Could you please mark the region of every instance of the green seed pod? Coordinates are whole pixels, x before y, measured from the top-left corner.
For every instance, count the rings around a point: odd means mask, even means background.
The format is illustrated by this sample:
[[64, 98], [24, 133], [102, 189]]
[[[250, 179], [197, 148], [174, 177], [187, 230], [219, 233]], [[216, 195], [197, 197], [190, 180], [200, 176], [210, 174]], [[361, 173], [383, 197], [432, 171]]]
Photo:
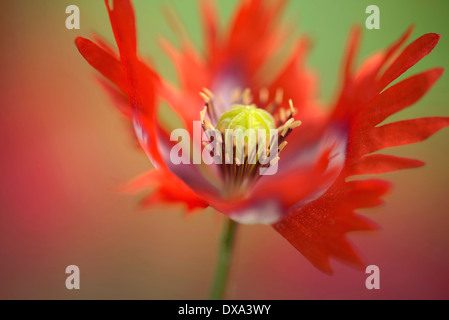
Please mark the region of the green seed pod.
[[[243, 163], [244, 154], [246, 155], [250, 154], [257, 146], [258, 138], [270, 141], [270, 130], [275, 129], [275, 122], [270, 113], [253, 105], [236, 105], [222, 115], [217, 123], [216, 128], [225, 135], [226, 147], [228, 148], [236, 144], [236, 154], [235, 154], [237, 163]], [[265, 137], [258, 137], [259, 131], [264, 129]], [[245, 145], [239, 145], [239, 141]], [[234, 143], [229, 143], [232, 139]], [[245, 146], [245, 151], [241, 150]], [[231, 135], [231, 131], [226, 130], [232, 130], [232, 137]], [[241, 135], [242, 132], [244, 136]]]
[[275, 122], [271, 114], [264, 110], [254, 106], [244, 105], [236, 105], [231, 109], [224, 113], [220, 118], [216, 126], [216, 128], [222, 132], [225, 132], [226, 129], [238, 130], [239, 129], [244, 132], [249, 129], [252, 129], [256, 131], [259, 129], [263, 129], [267, 131], [267, 136], [269, 136], [270, 130], [275, 128]]

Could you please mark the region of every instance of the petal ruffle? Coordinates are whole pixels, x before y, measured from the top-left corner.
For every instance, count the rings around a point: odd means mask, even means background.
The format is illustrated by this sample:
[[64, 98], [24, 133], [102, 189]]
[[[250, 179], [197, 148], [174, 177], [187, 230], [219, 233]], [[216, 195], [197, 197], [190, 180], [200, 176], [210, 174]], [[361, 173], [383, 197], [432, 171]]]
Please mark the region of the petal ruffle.
[[364, 123], [368, 125], [377, 125], [392, 115], [412, 105], [421, 99], [442, 75], [444, 70], [441, 68], [435, 68], [410, 77], [387, 89], [379, 95], [367, 106], [367, 110], [362, 113], [358, 120], [360, 123]]
[[121, 90], [125, 92], [129, 91], [127, 85], [121, 62], [109, 52], [99, 46], [93, 42], [87, 39], [81, 37], [77, 37], [75, 41], [77, 47], [81, 54], [91, 66], [101, 73], [102, 75], [117, 86]]
[[382, 203], [381, 198], [388, 189], [389, 185], [386, 181], [373, 180], [344, 182], [349, 176], [364, 174], [374, 174], [419, 167], [425, 164], [421, 161], [380, 154], [369, 154], [382, 149], [423, 141], [438, 131], [449, 126], [449, 117], [436, 117], [407, 120], [376, 126], [390, 116], [414, 104], [434, 85], [444, 71], [440, 68], [429, 70], [404, 80], [384, 91], [385, 87], [425, 56], [436, 46], [440, 36], [435, 34], [424, 35], [407, 46], [397, 58], [387, 67], [384, 66], [409, 36], [411, 28], [384, 53], [374, 56], [357, 72], [352, 71], [358, 45], [359, 31], [353, 32], [348, 47], [348, 54], [344, 71], [344, 84], [330, 121], [347, 126], [349, 132], [346, 163], [339, 177], [331, 188], [321, 197], [298, 209], [294, 209], [285, 219], [273, 226], [279, 232], [316, 266], [324, 272], [332, 273], [328, 258], [332, 256], [359, 267], [362, 263], [345, 238], [347, 232], [359, 230], [371, 230], [371, 224], [354, 213], [358, 209], [376, 206]]
[[377, 229], [373, 224], [354, 212], [355, 209], [373, 207], [382, 203], [380, 198], [389, 190], [389, 184], [383, 181], [375, 180], [367, 181], [357, 181], [342, 183], [329, 190], [325, 195], [301, 208], [278, 223], [274, 225], [275, 229], [284, 237], [315, 266], [324, 272], [331, 274], [332, 270], [329, 261], [330, 256], [338, 258], [357, 267], [362, 267], [363, 263], [348, 241], [345, 236], [347, 232], [356, 230], [363, 231]]
[[419, 160], [397, 157], [389, 155], [377, 154], [372, 155], [368, 155], [364, 157], [358, 162], [352, 165], [350, 169], [352, 175], [375, 174], [397, 171], [399, 170], [415, 168], [423, 166], [425, 163]]
[[[80, 37], [76, 39], [76, 44], [80, 52], [90, 65], [100, 72], [109, 82], [102, 80], [100, 82], [114, 100], [118, 108], [134, 125], [134, 130], [142, 147], [151, 159], [153, 164], [161, 170], [145, 178], [149, 181], [159, 181], [159, 185], [152, 198], [162, 198], [170, 202], [187, 202], [189, 209], [196, 207], [204, 208], [205, 204], [201, 199], [176, 176], [167, 169], [158, 147], [158, 139], [167, 139], [166, 134], [157, 121], [157, 115], [156, 94], [162, 87], [159, 77], [153, 70], [138, 59], [136, 49], [136, 36], [134, 12], [130, 0], [113, 1], [105, 1], [109, 14], [114, 34], [119, 50], [119, 56], [103, 41], [97, 37], [98, 45], [91, 41]], [[166, 181], [169, 185], [163, 186], [161, 181]], [[127, 108], [125, 101], [129, 102]]]
[[[212, 1], [205, 0], [200, 2], [200, 7], [203, 14], [203, 23], [205, 27], [205, 44], [206, 50], [204, 57], [196, 51], [184, 32], [177, 26], [179, 19], [171, 14], [170, 19], [180, 40], [180, 49], [164, 40], [160, 42], [174, 64], [180, 81], [180, 89], [178, 89], [164, 82], [161, 97], [182, 115], [185, 127], [193, 137], [191, 122], [199, 119], [200, 112], [204, 107], [204, 103], [197, 94], [205, 87], [211, 89], [215, 96], [214, 107], [218, 115], [231, 106], [231, 94], [234, 89], [251, 88], [257, 104], [259, 100], [258, 93], [261, 88], [269, 89], [269, 103], [274, 99], [277, 89], [283, 89], [285, 106], [287, 99], [293, 99], [302, 119], [318, 115], [315, 105], [312, 101], [314, 97], [316, 81], [314, 75], [306, 69], [304, 62], [310, 42], [302, 38], [291, 51], [283, 68], [261, 81], [260, 72], [272, 55], [282, 44], [287, 32], [278, 25], [278, 17], [285, 5], [285, 1], [275, 2], [263, 0], [246, 0], [241, 2], [232, 21], [228, 32], [220, 32], [215, 18], [216, 12]], [[187, 178], [182, 168], [169, 166], [184, 182], [189, 184], [196, 193], [201, 195], [210, 202], [212, 206], [227, 213], [237, 207], [236, 203], [242, 204], [235, 198], [231, 206], [229, 199], [223, 199], [226, 190], [215, 191], [212, 186], [206, 189], [200, 186], [207, 184], [198, 181], [204, 180], [199, 172], [198, 179]], [[273, 197], [283, 196], [279, 189]], [[252, 201], [256, 198], [252, 195], [248, 198]], [[301, 83], [301, 89], [297, 88], [297, 83]], [[198, 169], [190, 170], [198, 173]], [[253, 39], [249, 43], [246, 39]]]
[[144, 206], [149, 206], [156, 205], [159, 203], [175, 203], [173, 204], [181, 203], [186, 204], [188, 210], [191, 211], [198, 208], [205, 208], [209, 205], [197, 197], [196, 194], [191, 191], [192, 190], [167, 170], [161, 170], [153, 169], [153, 170], [142, 175], [127, 185], [124, 189], [124, 191], [132, 192], [148, 188], [155, 188], [141, 203]]
[[[231, 97], [234, 90], [250, 88], [257, 97], [260, 87], [268, 87], [271, 96], [275, 97], [275, 91], [283, 86], [288, 90], [286, 96], [295, 100], [298, 107], [303, 108], [309, 104], [314, 92], [315, 82], [315, 77], [303, 67], [298, 66], [304, 56], [304, 41], [300, 42], [291, 52], [291, 57], [285, 69], [278, 75], [273, 73], [266, 83], [260, 83], [260, 71], [284, 43], [287, 33], [284, 29], [279, 27], [277, 19], [285, 5], [285, 1], [248, 0], [242, 1], [238, 8], [229, 28], [229, 32], [221, 32], [217, 26], [215, 9], [212, 1], [202, 0], [200, 6], [205, 32], [205, 43], [206, 51], [204, 56], [196, 52], [193, 46], [186, 36], [179, 31], [181, 40], [181, 48], [177, 49], [165, 40], [161, 40], [162, 46], [170, 57], [177, 71], [181, 87], [179, 91], [171, 90], [168, 103], [175, 104], [173, 109], [185, 109], [186, 122], [198, 119], [199, 112], [203, 109], [203, 102], [197, 95], [205, 87], [211, 89], [217, 97], [215, 108], [219, 115], [232, 105]], [[300, 90], [292, 87], [291, 83], [304, 83]], [[281, 74], [286, 73], [287, 67], [291, 67], [289, 77]]]
[[420, 142], [428, 138], [440, 130], [448, 126], [449, 124], [449, 117], [432, 117], [428, 118], [423, 118], [400, 121], [373, 128], [372, 130], [363, 132], [361, 135], [363, 135], [357, 143], [359, 152], [365, 154], [374, 152], [382, 149], [410, 144]]
[[441, 36], [437, 34], [432, 33], [426, 34], [416, 40], [409, 45], [404, 50], [399, 56], [389, 67], [384, 73], [379, 81], [380, 87], [385, 88], [389, 84], [396, 79], [419, 61], [433, 50], [439, 41]]
[[[97, 40], [98, 45], [79, 37], [76, 42], [79, 49], [88, 62], [111, 82], [101, 82], [118, 102], [122, 114], [132, 119], [137, 137], [155, 166], [159, 168], [138, 180], [134, 187], [151, 186], [157, 189], [146, 201], [147, 205], [157, 202], [185, 202], [190, 209], [211, 205], [225, 212], [246, 206], [254, 210], [254, 202], [264, 203], [273, 199], [284, 215], [290, 206], [289, 215], [273, 226], [281, 234], [321, 270], [330, 273], [329, 257], [336, 257], [357, 266], [364, 265], [344, 236], [350, 231], [375, 229], [371, 223], [355, 213], [357, 209], [377, 206], [382, 203], [381, 198], [389, 188], [388, 182], [376, 180], [346, 182], [348, 177], [361, 174], [387, 172], [423, 166], [421, 161], [371, 153], [386, 148], [422, 141], [449, 124], [449, 118], [438, 117], [408, 120], [377, 126], [385, 119], [419, 100], [432, 86], [442, 74], [442, 69], [433, 69], [409, 78], [385, 90], [397, 78], [433, 50], [441, 36], [434, 34], [426, 34], [410, 44], [397, 56], [397, 52], [411, 34], [411, 28], [384, 52], [374, 55], [357, 72], [354, 67], [360, 40], [360, 29], [354, 29], [349, 40], [346, 60], [343, 70], [343, 86], [335, 107], [328, 118], [323, 121], [313, 104], [314, 78], [302, 65], [308, 42], [299, 42], [292, 50], [286, 65], [277, 76], [273, 75], [263, 84], [258, 73], [284, 42], [287, 32], [277, 25], [277, 18], [286, 1], [244, 0], [239, 6], [228, 33], [220, 33], [213, 4], [207, 0], [200, 2], [205, 27], [206, 57], [199, 55], [187, 38], [183, 36], [180, 51], [167, 43], [162, 44], [176, 65], [181, 85], [179, 90], [163, 82], [155, 72], [137, 57], [134, 12], [129, 0], [106, 1], [106, 3], [120, 55], [118, 56], [102, 41]], [[232, 90], [249, 88], [256, 92], [266, 86], [272, 98], [278, 87], [283, 88], [287, 99], [293, 98], [304, 120], [321, 124], [316, 132], [325, 132], [327, 128], [339, 131], [344, 142], [334, 154], [335, 146], [326, 146], [314, 154], [315, 166], [304, 167], [302, 158], [290, 157], [286, 165], [297, 169], [294, 174], [282, 176], [282, 180], [268, 179], [268, 187], [260, 188], [257, 184], [250, 197], [233, 202], [223, 198], [210, 178], [202, 175], [200, 166], [168, 167], [167, 151], [171, 145], [168, 137], [157, 122], [157, 97], [167, 101], [180, 116], [191, 133], [191, 121], [198, 120], [203, 104], [197, 94], [205, 86], [217, 93], [217, 99], [229, 97]], [[299, 133], [291, 135], [289, 146], [296, 150], [317, 137], [315, 133], [302, 140]], [[216, 108], [221, 112], [231, 105], [228, 100]], [[129, 101], [129, 111], [122, 104], [125, 96]], [[330, 165], [338, 158], [340, 167]], [[298, 179], [303, 179], [304, 185], [298, 187]], [[301, 91], [294, 86], [301, 84]], [[299, 202], [299, 197], [308, 200]]]
[[[114, 35], [116, 40], [124, 73], [128, 84], [128, 94], [133, 115], [133, 123], [136, 129], [136, 133], [143, 148], [151, 160], [154, 166], [159, 167], [166, 167], [158, 149], [157, 140], [157, 130], [156, 86], [160, 81], [158, 75], [139, 60], [137, 56], [137, 46], [134, 11], [131, 2], [127, 0], [123, 1], [111, 1], [105, 0], [105, 1]], [[139, 129], [145, 127], [145, 133]]]

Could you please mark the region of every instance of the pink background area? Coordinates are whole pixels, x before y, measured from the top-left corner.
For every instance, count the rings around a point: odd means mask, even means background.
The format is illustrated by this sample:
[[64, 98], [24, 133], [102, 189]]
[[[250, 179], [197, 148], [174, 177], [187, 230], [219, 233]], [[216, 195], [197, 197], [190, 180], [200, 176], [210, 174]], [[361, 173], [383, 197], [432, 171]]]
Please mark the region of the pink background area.
[[[64, 26], [66, 1], [41, 1], [39, 6], [32, 1], [2, 1], [0, 20], [1, 53], [0, 59], [0, 299], [76, 299], [87, 298], [201, 299], [207, 297], [215, 262], [220, 223], [219, 216], [210, 210], [185, 218], [181, 207], [174, 208], [162, 205], [150, 210], [138, 210], [138, 202], [144, 194], [134, 195], [121, 194], [116, 190], [127, 181], [150, 168], [149, 161], [134, 146], [126, 124], [112, 107], [112, 103], [95, 82], [93, 70], [80, 57], [73, 42], [77, 35], [88, 36], [93, 29], [112, 39], [105, 12], [100, 3], [84, 17], [82, 31], [67, 31]], [[368, 291], [365, 287], [365, 274], [334, 261], [335, 276], [327, 276], [315, 268], [269, 226], [242, 226], [239, 231], [228, 297], [239, 299], [413, 299], [417, 298], [434, 299], [449, 298], [449, 189], [448, 148], [449, 130], [445, 130], [422, 144], [404, 147], [393, 153], [403, 156], [417, 157], [429, 163], [425, 168], [384, 175], [396, 184], [384, 207], [363, 211], [383, 228], [378, 234], [354, 234], [350, 237], [368, 263], [378, 265], [381, 271], [381, 290]], [[449, 115], [447, 104], [448, 84], [444, 82], [432, 91], [420, 110], [415, 112], [420, 115]], [[68, 291], [65, 287], [65, 267], [73, 263], [81, 269], [81, 291]], [[436, 53], [448, 59], [447, 32], [442, 41], [444, 50]], [[342, 55], [339, 50], [335, 57], [328, 57], [337, 66]], [[344, 32], [338, 36], [343, 46], [346, 36]], [[390, 39], [378, 42], [380, 47], [389, 44]], [[85, 9], [89, 6], [86, 1], [79, 1]]]

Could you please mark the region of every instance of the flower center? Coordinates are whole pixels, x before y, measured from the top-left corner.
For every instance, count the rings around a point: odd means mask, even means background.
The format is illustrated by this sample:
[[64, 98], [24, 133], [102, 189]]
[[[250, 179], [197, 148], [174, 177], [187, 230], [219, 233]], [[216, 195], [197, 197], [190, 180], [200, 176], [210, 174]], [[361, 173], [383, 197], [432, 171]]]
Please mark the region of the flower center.
[[[294, 128], [300, 126], [302, 122], [292, 119], [295, 112], [291, 99], [288, 108], [282, 107], [282, 92], [278, 90], [273, 101], [270, 104], [268, 90], [264, 89], [260, 90], [259, 104], [265, 104], [264, 108], [257, 107], [254, 103], [248, 88], [241, 95], [238, 89], [234, 95], [233, 105], [218, 118], [214, 106], [214, 94], [205, 88], [200, 94], [205, 102], [205, 107], [201, 113], [202, 125], [210, 144], [220, 144], [220, 148], [211, 148], [211, 152], [218, 153], [211, 156], [219, 159], [220, 171], [225, 183], [227, 193], [234, 196], [237, 194], [241, 195], [262, 176], [275, 174], [277, 170], [277, 164], [279, 160], [279, 154], [287, 144], [285, 140]], [[204, 143], [205, 148], [210, 145]]]
[[[270, 130], [275, 130], [275, 122], [271, 114], [264, 110], [253, 105], [234, 105], [231, 109], [223, 114], [215, 127], [224, 135], [227, 146], [232, 140], [232, 144], [236, 146], [236, 160], [241, 163], [243, 159], [242, 158], [244, 153], [247, 155], [257, 151], [258, 142], [263, 142], [270, 141]], [[239, 145], [239, 139], [243, 134], [243, 140], [240, 139], [242, 145]], [[252, 160], [257, 160], [257, 154], [255, 159]]]
[[249, 130], [255, 130], [253, 131], [262, 130], [267, 131], [268, 135], [270, 130], [275, 129], [275, 121], [270, 113], [260, 108], [258, 108], [254, 105], [234, 105], [231, 109], [223, 114], [220, 118], [216, 126], [217, 129], [222, 132], [225, 132], [225, 130], [240, 130], [244, 131]]

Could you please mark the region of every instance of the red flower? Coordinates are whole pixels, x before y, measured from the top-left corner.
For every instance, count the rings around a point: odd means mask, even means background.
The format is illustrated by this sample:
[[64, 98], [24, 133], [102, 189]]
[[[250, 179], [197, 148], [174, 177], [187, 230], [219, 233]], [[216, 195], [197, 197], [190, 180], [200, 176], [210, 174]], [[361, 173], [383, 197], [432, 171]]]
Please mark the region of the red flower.
[[[371, 222], [356, 213], [357, 209], [377, 206], [382, 203], [381, 197], [389, 190], [390, 184], [383, 180], [347, 180], [348, 177], [364, 174], [375, 174], [423, 166], [421, 161], [373, 153], [383, 149], [422, 141], [449, 124], [449, 118], [439, 117], [415, 119], [380, 125], [385, 119], [419, 100], [433, 85], [443, 73], [442, 68], [428, 70], [388, 87], [397, 78], [434, 49], [440, 38], [438, 34], [427, 34], [414, 41], [398, 54], [411, 33], [411, 29], [386, 50], [369, 58], [357, 71], [353, 65], [359, 43], [359, 29], [354, 29], [351, 35], [344, 64], [343, 84], [337, 103], [329, 111], [322, 109], [315, 101], [315, 76], [303, 66], [308, 47], [307, 39], [300, 39], [283, 64], [273, 58], [289, 34], [276, 23], [285, 1], [243, 0], [227, 33], [220, 32], [212, 1], [200, 1], [205, 34], [206, 53], [201, 57], [185, 36], [181, 35], [181, 49], [177, 50], [167, 42], [162, 43], [177, 68], [181, 88], [175, 88], [160, 78], [153, 66], [144, 63], [137, 55], [134, 13], [129, 0], [106, 2], [119, 52], [119, 56], [99, 38], [95, 43], [82, 37], [75, 40], [83, 57], [109, 81], [100, 81], [116, 100], [120, 110], [132, 123], [140, 145], [156, 168], [135, 181], [130, 188], [153, 186], [157, 189], [144, 202], [149, 205], [158, 202], [185, 203], [189, 210], [210, 206], [239, 222], [270, 224], [318, 268], [327, 273], [332, 272], [329, 262], [331, 255], [359, 267], [364, 265], [345, 238], [348, 231], [376, 229]], [[250, 166], [185, 164], [175, 165], [170, 161], [170, 130], [158, 121], [157, 112], [160, 101], [166, 101], [191, 135], [195, 135], [193, 121], [202, 119], [204, 128], [217, 126], [218, 118], [234, 104], [233, 97], [237, 92], [236, 99], [269, 110], [276, 120], [282, 142], [278, 173], [268, 176], [258, 176]], [[293, 130], [299, 123], [288, 119], [294, 116], [301, 118], [302, 126]], [[199, 96], [202, 91], [208, 112], [199, 116], [205, 105]], [[252, 99], [248, 92], [240, 94], [235, 89], [257, 94]], [[271, 62], [282, 69], [268, 68]], [[289, 105], [288, 100], [294, 102], [295, 108]]]

